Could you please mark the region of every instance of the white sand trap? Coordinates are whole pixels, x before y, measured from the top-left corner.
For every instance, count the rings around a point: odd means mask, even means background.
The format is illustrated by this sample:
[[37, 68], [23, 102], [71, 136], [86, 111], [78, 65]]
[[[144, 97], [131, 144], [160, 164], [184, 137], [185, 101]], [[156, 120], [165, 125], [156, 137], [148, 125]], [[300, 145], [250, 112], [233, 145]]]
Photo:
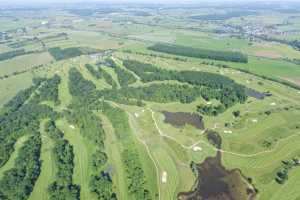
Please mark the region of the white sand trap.
[[259, 121], [256, 119], [252, 119], [253, 124], [254, 123], [257, 123]]
[[162, 183], [167, 183], [167, 172], [165, 171], [163, 171], [161, 179]]
[[277, 103], [273, 102], [269, 105], [274, 106], [276, 106], [276, 104]]
[[138, 118], [139, 116], [139, 114], [138, 113], [134, 113], [135, 117]]
[[219, 128], [218, 127], [218, 123], [215, 123], [213, 129]]
[[232, 133], [232, 131], [230, 130], [224, 130], [224, 133]]
[[72, 129], [75, 129], [75, 126], [73, 125], [68, 126]]
[[145, 112], [144, 108], [142, 111], [143, 112]]
[[211, 105], [213, 103], [211, 102], [206, 102], [207, 105]]
[[194, 146], [193, 149], [193, 151], [197, 152], [198, 151], [202, 151], [202, 148], [198, 146]]

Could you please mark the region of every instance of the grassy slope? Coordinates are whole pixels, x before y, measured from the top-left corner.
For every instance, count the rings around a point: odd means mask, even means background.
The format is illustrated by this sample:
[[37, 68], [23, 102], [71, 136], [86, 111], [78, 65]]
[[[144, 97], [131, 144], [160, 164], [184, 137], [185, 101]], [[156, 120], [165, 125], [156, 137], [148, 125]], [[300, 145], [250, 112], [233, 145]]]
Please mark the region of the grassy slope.
[[29, 69], [33, 67], [33, 66], [37, 66], [41, 64], [45, 64], [49, 63], [54, 60], [53, 59], [51, 55], [47, 52], [42, 52], [44, 53], [38, 53], [25, 55], [13, 58], [13, 59], [2, 61], [0, 63], [0, 76], [7, 75], [9, 75], [15, 72], [16, 72]]
[[28, 88], [32, 84], [32, 80], [33, 76], [31, 73], [24, 73], [26, 74], [22, 74], [8, 78], [9, 79], [0, 80], [0, 107], [3, 105], [16, 95], [20, 90]]
[[115, 184], [117, 193], [119, 199], [129, 199], [129, 195], [128, 193], [126, 179], [126, 175], [124, 170], [120, 151], [121, 149], [121, 144], [118, 140], [114, 132], [114, 130], [111, 124], [105, 115], [101, 115], [101, 118], [103, 123], [103, 127], [105, 131], [106, 135], [106, 140], [105, 142], [106, 146], [106, 150], [108, 154], [109, 160], [109, 162], [112, 166], [114, 170], [113, 175], [113, 183]]
[[75, 129], [72, 129], [66, 120], [60, 120], [58, 121], [57, 122], [57, 127], [64, 132], [64, 136], [70, 143], [73, 146], [75, 158], [75, 166], [74, 170], [73, 179], [74, 183], [80, 185], [81, 189], [80, 194], [81, 192], [81, 199], [86, 200], [91, 200], [96, 198], [91, 194], [91, 193], [89, 189], [89, 181], [91, 169], [90, 164], [90, 157], [92, 153], [93, 145], [88, 142], [79, 132], [78, 126], [77, 128], [75, 124]]
[[20, 138], [19, 139], [16, 143], [14, 147], [15, 150], [14, 151], [11, 155], [9, 159], [4, 166], [0, 168], [0, 178], [2, 177], [4, 172], [14, 167], [15, 161], [16, 157], [17, 159], [19, 149], [21, 148], [24, 143], [25, 143], [28, 138], [28, 136], [24, 136]]
[[49, 199], [49, 197], [47, 193], [47, 190], [50, 184], [55, 180], [56, 168], [56, 164], [54, 160], [52, 151], [54, 146], [53, 142], [44, 130], [44, 122], [42, 122], [41, 125], [42, 140], [41, 157], [42, 162], [41, 173], [29, 198], [29, 200], [45, 200]]

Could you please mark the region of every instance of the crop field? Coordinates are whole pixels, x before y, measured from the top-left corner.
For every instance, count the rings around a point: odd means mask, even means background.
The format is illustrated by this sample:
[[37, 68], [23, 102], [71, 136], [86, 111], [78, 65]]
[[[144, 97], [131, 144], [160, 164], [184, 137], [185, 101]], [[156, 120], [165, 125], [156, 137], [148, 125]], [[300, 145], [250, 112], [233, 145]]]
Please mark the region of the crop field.
[[135, 4], [102, 6], [86, 4], [82, 8], [78, 5], [62, 7], [12, 9], [8, 7], [0, 11], [0, 200], [98, 200], [191, 200], [195, 199], [214, 200], [300, 200], [300, 58], [300, 5], [275, 3], [261, 6], [242, 4], [238, 6], [228, 5], [223, 7], [212, 4], [208, 6], [140, 5]]

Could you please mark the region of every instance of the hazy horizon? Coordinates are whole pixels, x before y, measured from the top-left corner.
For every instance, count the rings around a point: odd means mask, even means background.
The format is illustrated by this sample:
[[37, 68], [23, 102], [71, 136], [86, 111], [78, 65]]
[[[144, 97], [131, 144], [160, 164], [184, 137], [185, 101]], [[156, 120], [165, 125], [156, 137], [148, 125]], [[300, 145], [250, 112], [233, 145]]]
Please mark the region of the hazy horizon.
[[0, 3], [9, 4], [33, 4], [31, 3], [40, 4], [51, 4], [53, 3], [58, 4], [62, 4], [66, 3], [70, 4], [75, 3], [123, 3], [137, 3], [158, 4], [182, 4], [191, 3], [195, 4], [203, 2], [210, 3], [237, 3], [237, 4], [250, 2], [260, 2], [273, 3], [271, 2], [278, 3], [295, 2], [299, 2], [300, 4], [300, 0], [290, 0], [283, 2], [282, 1], [282, 0], [234, 0], [158, 0], [154, 2], [151, 0], [90, 0], [86, 1], [82, 0], [28, 0], [14, 0], [7, 2], [7, 0], [0, 0]]

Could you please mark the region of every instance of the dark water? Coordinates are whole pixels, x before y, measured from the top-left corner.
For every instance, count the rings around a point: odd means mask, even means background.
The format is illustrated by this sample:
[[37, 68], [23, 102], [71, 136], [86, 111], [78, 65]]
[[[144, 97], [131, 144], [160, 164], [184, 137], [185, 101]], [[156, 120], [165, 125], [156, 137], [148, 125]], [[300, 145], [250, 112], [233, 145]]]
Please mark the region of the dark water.
[[172, 125], [177, 127], [181, 127], [187, 124], [191, 125], [197, 128], [198, 129], [204, 129], [204, 124], [202, 120], [202, 117], [196, 114], [193, 114], [185, 112], [170, 112], [164, 111], [161, 113], [163, 113], [165, 117], [164, 122]]
[[221, 148], [222, 140], [221, 136], [216, 132], [210, 130], [205, 132], [206, 136], [206, 137], [211, 144], [215, 146], [215, 147], [219, 149]]
[[270, 96], [272, 95], [268, 92], [264, 92], [262, 93], [250, 88], [246, 88], [246, 95], [252, 97], [257, 98], [255, 99], [263, 100], [265, 97]]
[[[216, 157], [208, 157], [204, 162], [200, 164], [196, 164], [196, 168], [198, 176], [197, 182], [195, 183], [195, 187], [192, 191], [188, 192], [182, 192], [178, 194], [178, 199], [183, 200], [251, 200], [255, 198], [257, 191], [248, 181], [242, 174], [239, 169], [227, 170], [222, 164], [222, 153], [218, 150]], [[207, 133], [207, 138], [209, 138], [212, 143], [220, 148], [221, 146], [221, 137], [215, 132], [211, 132]]]

